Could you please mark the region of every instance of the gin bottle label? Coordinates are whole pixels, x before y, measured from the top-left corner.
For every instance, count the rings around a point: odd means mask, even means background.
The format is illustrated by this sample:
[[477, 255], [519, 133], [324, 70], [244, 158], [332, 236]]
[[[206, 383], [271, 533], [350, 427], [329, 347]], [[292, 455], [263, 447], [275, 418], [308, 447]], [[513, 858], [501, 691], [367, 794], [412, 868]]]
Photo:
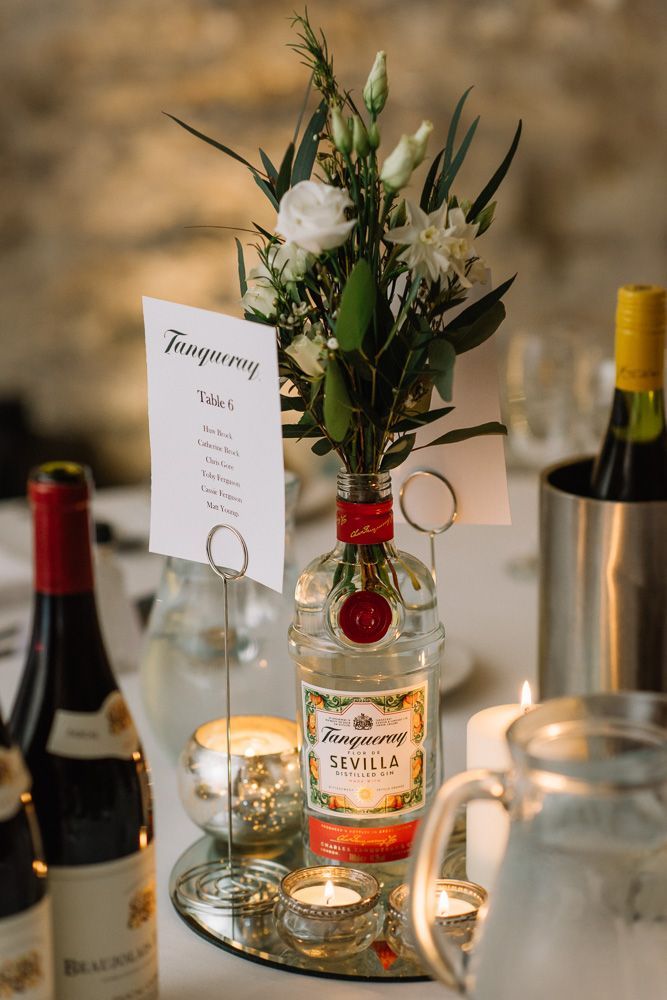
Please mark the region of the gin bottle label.
[[407, 856], [416, 823], [382, 825], [383, 818], [403, 816], [424, 806], [426, 756], [423, 749], [426, 736], [427, 684], [386, 691], [364, 693], [316, 688], [302, 681], [303, 714], [308, 761], [307, 795], [309, 808], [323, 818], [311, 817], [311, 847], [321, 854], [343, 860], [367, 860], [358, 854], [370, 854], [369, 862], [382, 852], [382, 860], [394, 860]]

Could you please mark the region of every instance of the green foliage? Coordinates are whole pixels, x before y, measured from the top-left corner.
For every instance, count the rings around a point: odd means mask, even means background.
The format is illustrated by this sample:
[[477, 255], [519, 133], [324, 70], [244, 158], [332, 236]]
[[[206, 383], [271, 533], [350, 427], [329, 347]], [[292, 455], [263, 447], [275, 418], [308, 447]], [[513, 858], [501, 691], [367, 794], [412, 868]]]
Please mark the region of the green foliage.
[[[417, 445], [416, 431], [446, 419], [453, 409], [452, 405], [430, 407], [435, 392], [446, 403], [452, 399], [456, 356], [478, 346], [495, 332], [506, 314], [502, 299], [515, 278], [510, 278], [472, 304], [465, 306], [470, 280], [463, 280], [478, 259], [476, 248], [436, 279], [416, 269], [406, 247], [386, 239], [389, 231], [408, 224], [410, 214], [400, 192], [388, 191], [380, 176], [387, 153], [380, 146], [379, 106], [366, 113], [338, 83], [326, 37], [311, 26], [307, 13], [293, 18], [297, 39], [292, 47], [310, 73], [310, 88], [318, 92], [317, 106], [309, 111], [307, 94], [294, 134], [277, 167], [263, 148], [258, 150], [260, 168], [228, 146], [170, 114], [174, 123], [246, 168], [275, 211], [291, 188], [312, 178], [348, 193], [352, 206], [346, 216], [356, 222], [342, 245], [309, 256], [305, 264], [281, 250], [282, 238], [254, 221], [255, 246], [276, 300], [269, 315], [246, 306], [246, 317], [276, 328], [280, 376], [289, 380], [289, 389], [281, 393], [281, 408], [298, 416], [298, 423], [283, 425], [284, 437], [312, 439], [312, 452], [323, 456], [335, 450], [348, 470], [360, 472], [394, 469], [415, 449], [455, 443], [477, 435], [506, 433], [502, 424], [493, 422], [443, 433], [427, 444]], [[454, 107], [443, 147], [430, 159], [419, 200], [422, 212], [435, 213], [446, 237], [451, 209], [461, 208], [470, 227], [464, 239], [479, 239], [492, 223], [497, 209], [493, 198], [514, 157], [521, 134], [520, 122], [506, 156], [473, 202], [452, 193], [480, 122], [476, 117], [456, 143], [470, 89], [466, 89]], [[353, 150], [342, 152], [332, 142], [329, 109], [335, 107], [353, 126]], [[236, 240], [240, 290], [243, 297], [255, 278], [247, 278], [242, 244]], [[448, 311], [463, 305], [455, 317], [447, 322]], [[281, 252], [280, 263], [273, 266], [275, 250]]]

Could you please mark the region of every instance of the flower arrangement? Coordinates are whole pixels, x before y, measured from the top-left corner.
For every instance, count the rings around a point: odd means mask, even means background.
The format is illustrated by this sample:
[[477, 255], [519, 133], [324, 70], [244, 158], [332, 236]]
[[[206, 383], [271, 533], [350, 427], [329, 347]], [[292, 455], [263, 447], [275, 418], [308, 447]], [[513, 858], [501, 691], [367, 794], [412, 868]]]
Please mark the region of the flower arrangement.
[[[481, 193], [471, 201], [456, 197], [452, 188], [480, 121], [476, 118], [458, 145], [457, 132], [468, 89], [453, 112], [444, 147], [432, 158], [418, 200], [402, 193], [426, 158], [433, 125], [425, 120], [413, 135], [404, 135], [389, 155], [381, 157], [380, 119], [389, 91], [385, 52], [378, 52], [363, 91], [364, 115], [350, 93], [339, 88], [325, 35], [314, 31], [306, 14], [292, 19], [299, 39], [292, 46], [312, 73], [309, 87], [319, 92], [320, 102], [299, 138], [302, 117], [278, 167], [260, 149], [261, 169], [221, 143], [175, 118], [189, 132], [245, 165], [278, 214], [274, 233], [255, 224], [257, 263], [246, 273], [243, 246], [236, 239], [242, 301], [246, 318], [276, 328], [283, 410], [298, 411], [298, 422], [283, 426], [285, 437], [313, 439], [312, 451], [321, 456], [335, 450], [348, 472], [367, 473], [394, 469], [416, 446], [416, 431], [450, 414], [456, 356], [481, 344], [497, 330], [505, 315], [502, 298], [514, 279], [510, 278], [448, 319], [448, 310], [464, 304], [471, 286], [484, 281], [487, 272], [476, 243], [493, 222], [496, 204], [492, 199], [514, 156], [521, 133], [520, 121], [507, 154]], [[422, 448], [450, 443], [478, 435], [505, 433], [504, 425], [494, 422], [442, 432]], [[430, 405], [434, 388], [444, 405]]]

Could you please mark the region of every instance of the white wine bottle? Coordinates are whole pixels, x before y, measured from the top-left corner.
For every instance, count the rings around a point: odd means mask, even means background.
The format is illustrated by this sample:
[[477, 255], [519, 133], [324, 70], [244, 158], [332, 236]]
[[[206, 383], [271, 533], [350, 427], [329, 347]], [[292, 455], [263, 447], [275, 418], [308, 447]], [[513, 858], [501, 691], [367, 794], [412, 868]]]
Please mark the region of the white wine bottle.
[[54, 461], [33, 471], [28, 484], [34, 524], [35, 592], [33, 626], [27, 661], [11, 720], [11, 728], [33, 776], [33, 796], [44, 842], [54, 914], [56, 992], [59, 1000], [154, 1000], [157, 994], [155, 869], [151, 793], [145, 760], [131, 716], [111, 670], [100, 632], [93, 589], [89, 476], [82, 466]]
[[13, 744], [0, 714], [0, 997], [21, 997], [25, 1000], [54, 1000], [52, 928], [50, 899], [47, 890], [47, 870], [43, 855], [40, 835], [30, 792], [31, 780], [18, 747]]
[[665, 289], [657, 286], [641, 285], [629, 285], [619, 288], [616, 315], [616, 383], [609, 425], [598, 457], [594, 465], [591, 484], [592, 495], [599, 499], [615, 501], [639, 501], [667, 500], [667, 435], [663, 394], [665, 331]]

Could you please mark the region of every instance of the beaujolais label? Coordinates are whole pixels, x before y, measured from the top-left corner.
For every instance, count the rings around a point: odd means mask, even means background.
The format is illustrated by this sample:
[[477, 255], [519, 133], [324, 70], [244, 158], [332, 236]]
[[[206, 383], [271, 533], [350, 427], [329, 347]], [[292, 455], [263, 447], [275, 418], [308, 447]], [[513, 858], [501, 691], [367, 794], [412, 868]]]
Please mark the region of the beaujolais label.
[[54, 1000], [53, 954], [52, 941], [51, 904], [49, 897], [45, 896], [40, 902], [17, 915], [0, 919], [0, 997], [10, 1000]]
[[407, 857], [417, 821], [386, 825], [382, 819], [408, 814], [424, 806], [427, 685], [396, 690], [363, 694], [316, 688], [302, 682], [305, 735], [309, 770], [307, 786], [308, 805], [323, 818], [310, 817], [310, 846], [317, 853], [344, 861], [389, 861]]
[[53, 901], [55, 940], [55, 961], [57, 996], [66, 1000], [157, 1000], [156, 894], [154, 845], [150, 844], [141, 851], [116, 861], [87, 866], [65, 867], [49, 866], [49, 883]]
[[22, 794], [29, 791], [31, 784], [30, 776], [25, 766], [20, 750], [15, 746], [10, 748], [0, 747], [0, 822], [7, 820], [16, 814], [21, 803]]
[[139, 739], [130, 713], [120, 692], [115, 690], [107, 697], [98, 711], [90, 713], [56, 710], [47, 745], [48, 752], [55, 755], [72, 758], [93, 759], [112, 757], [123, 759], [130, 759], [139, 746]]

